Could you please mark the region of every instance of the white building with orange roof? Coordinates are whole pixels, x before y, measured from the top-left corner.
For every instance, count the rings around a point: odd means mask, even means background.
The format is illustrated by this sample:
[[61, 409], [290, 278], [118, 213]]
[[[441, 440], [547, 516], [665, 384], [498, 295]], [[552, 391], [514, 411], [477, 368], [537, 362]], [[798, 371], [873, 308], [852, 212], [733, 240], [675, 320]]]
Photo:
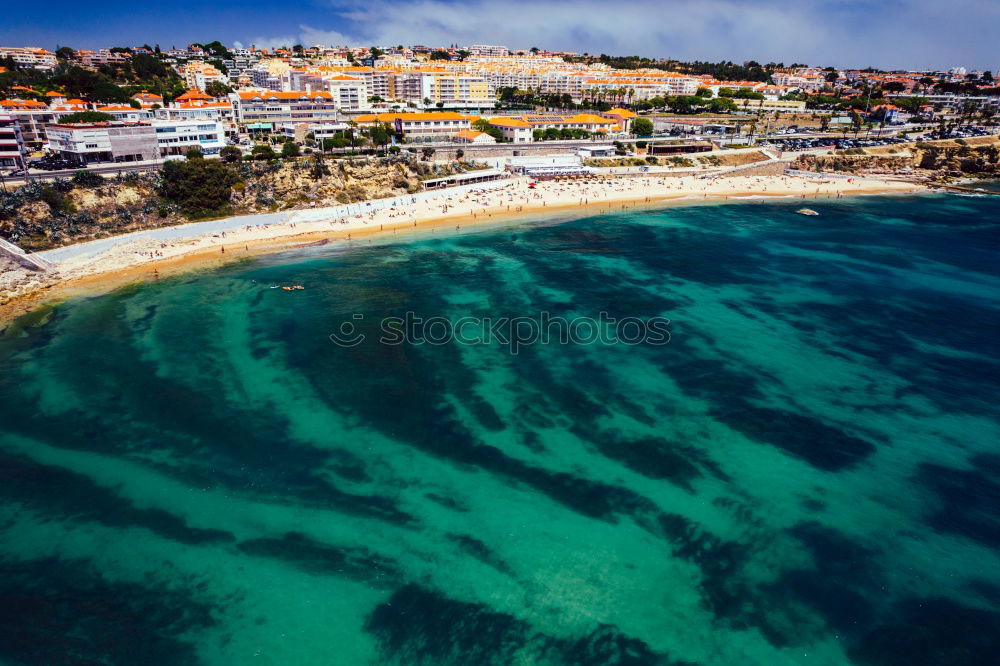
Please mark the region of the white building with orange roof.
[[330, 92], [320, 91], [257, 91], [247, 92], [241, 91], [228, 96], [235, 110], [235, 121], [244, 127], [252, 130], [273, 131], [277, 124], [311, 122], [336, 122], [339, 117], [337, 104]]
[[144, 90], [139, 93], [133, 95], [131, 99], [136, 100], [142, 108], [150, 108], [156, 105], [162, 107], [164, 104], [164, 100], [162, 96]]
[[89, 110], [89, 106], [83, 99], [74, 98], [59, 103], [55, 103], [50, 106], [50, 109], [53, 113], [57, 121], [61, 117], [75, 113]]
[[0, 167], [24, 167], [26, 163], [26, 157], [25, 144], [18, 120], [13, 116], [0, 112]]
[[225, 134], [236, 134], [238, 129], [234, 107], [229, 98], [215, 98], [196, 90], [190, 90], [177, 98], [170, 104], [158, 109], [155, 113], [156, 120], [196, 121], [208, 121], [222, 124]]
[[458, 132], [471, 129], [471, 117], [454, 112], [427, 112], [423, 113], [398, 113], [370, 114], [357, 116], [353, 119], [360, 127], [377, 123], [387, 123], [393, 126], [395, 131], [404, 135], [407, 140], [416, 141], [447, 141]]
[[204, 91], [208, 83], [215, 82], [224, 84], [228, 84], [228, 77], [214, 66], [208, 63], [197, 61], [189, 62], [179, 67], [179, 72], [183, 78], [188, 88], [192, 88]]
[[489, 120], [490, 125], [499, 129], [504, 137], [505, 141], [515, 143], [528, 143], [533, 140], [532, 135], [533, 128], [532, 124], [520, 118], [514, 117], [499, 117]]
[[27, 148], [33, 150], [40, 149], [46, 141], [44, 127], [55, 120], [55, 114], [46, 104], [33, 100], [9, 99], [0, 101], [0, 113], [11, 116], [18, 121], [23, 139]]
[[492, 136], [484, 132], [472, 129], [467, 130], [462, 130], [456, 133], [452, 138], [459, 143], [464, 143], [472, 145], [487, 145], [496, 143], [496, 139]]
[[55, 54], [39, 47], [0, 47], [0, 59], [10, 58], [19, 65], [40, 70], [52, 70], [57, 66], [58, 62]]

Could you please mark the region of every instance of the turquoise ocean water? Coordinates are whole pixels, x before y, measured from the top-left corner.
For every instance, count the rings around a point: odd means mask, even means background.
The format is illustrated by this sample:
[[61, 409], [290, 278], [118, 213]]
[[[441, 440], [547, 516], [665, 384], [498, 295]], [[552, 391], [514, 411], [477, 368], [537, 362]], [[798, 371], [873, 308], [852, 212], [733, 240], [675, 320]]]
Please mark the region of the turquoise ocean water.
[[[692, 206], [559, 221], [538, 220], [461, 235], [337, 251], [310, 249], [75, 300], [9, 329], [0, 344], [0, 664], [689, 665], [963, 665], [1000, 663], [1000, 344], [1000, 197], [925, 196], [816, 201], [819, 218], [794, 215], [795, 201]], [[380, 320], [408, 313], [449, 323], [464, 317], [669, 317], [669, 344], [525, 344], [515, 356], [504, 344], [381, 344]], [[346, 321], [367, 338], [351, 348], [330, 341]], [[302, 284], [303, 291], [270, 290], [270, 284]]]

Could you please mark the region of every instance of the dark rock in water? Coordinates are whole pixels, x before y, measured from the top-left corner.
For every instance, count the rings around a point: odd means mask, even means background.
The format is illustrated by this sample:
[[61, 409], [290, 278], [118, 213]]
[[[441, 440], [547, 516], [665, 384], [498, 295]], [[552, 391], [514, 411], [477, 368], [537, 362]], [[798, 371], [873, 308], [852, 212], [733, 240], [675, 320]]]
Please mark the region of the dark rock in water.
[[59, 560], [54, 558], [28, 561], [0, 560], [0, 662], [31, 666], [106, 664], [116, 666], [146, 665], [157, 666], [195, 665], [199, 663], [194, 643], [200, 631], [214, 626], [213, 606], [192, 593], [157, 585], [108, 580], [84, 560]]
[[801, 459], [817, 468], [829, 471], [836, 471], [852, 466], [874, 453], [875, 447], [869, 442], [847, 434], [812, 417], [786, 410], [760, 407], [745, 402], [728, 408], [719, 407], [713, 410], [713, 416], [752, 439], [761, 443], [773, 445], [791, 455]]
[[374, 586], [393, 585], [399, 576], [399, 567], [393, 560], [379, 556], [359, 547], [338, 547], [323, 543], [297, 532], [290, 532], [279, 538], [259, 538], [241, 542], [238, 547], [243, 553], [280, 560], [310, 573], [347, 577], [366, 582]]
[[983, 666], [1000, 664], [1000, 613], [992, 611], [964, 606], [952, 600], [941, 598], [914, 598], [898, 603], [889, 618], [866, 633], [848, 653], [857, 664], [866, 666]]
[[499, 571], [508, 575], [513, 575], [512, 571], [500, 557], [495, 553], [482, 541], [468, 535], [450, 533], [446, 535], [448, 539], [454, 542], [466, 553], [487, 565], [492, 567]]
[[795, 608], [799, 603], [815, 610], [838, 635], [854, 636], [874, 621], [878, 612], [880, 599], [872, 595], [874, 590], [882, 589], [885, 582], [884, 572], [876, 565], [877, 551], [851, 540], [838, 531], [815, 522], [799, 524], [790, 530], [791, 534], [798, 539], [812, 556], [815, 568], [798, 568], [784, 571], [775, 582], [762, 586], [759, 591], [762, 600], [777, 614], [785, 614], [784, 622], [774, 624], [769, 635], [776, 644], [803, 644], [815, 638], [796, 628], [796, 622], [784, 609]]
[[615, 626], [599, 625], [592, 633], [577, 639], [550, 636], [536, 631], [530, 624], [509, 614], [493, 610], [484, 604], [457, 601], [410, 583], [395, 592], [388, 601], [375, 607], [364, 628], [378, 640], [384, 660], [411, 666], [465, 666], [471, 664], [486, 666], [503, 666], [516, 663], [536, 663], [554, 666], [686, 666], [654, 651], [644, 641], [623, 635]]
[[916, 481], [936, 494], [939, 505], [927, 520], [936, 530], [960, 535], [994, 548], [1000, 547], [1000, 462], [996, 456], [980, 455], [970, 461], [971, 469], [956, 469], [926, 462], [919, 466]]
[[410, 583], [396, 591], [387, 602], [377, 606], [366, 621], [365, 630], [375, 636], [379, 643], [383, 657], [402, 664], [443, 666], [465, 664], [495, 665], [516, 663], [514, 657], [524, 646], [531, 634], [529, 626], [511, 615], [492, 611], [483, 604], [459, 602]]
[[87, 476], [64, 468], [35, 462], [23, 457], [0, 454], [0, 498], [9, 497], [44, 512], [80, 520], [88, 520], [112, 527], [138, 527], [147, 529], [164, 538], [192, 545], [205, 545], [235, 541], [234, 535], [224, 530], [189, 526], [183, 518], [165, 510], [156, 508], [138, 508], [132, 501], [113, 490], [100, 485]]

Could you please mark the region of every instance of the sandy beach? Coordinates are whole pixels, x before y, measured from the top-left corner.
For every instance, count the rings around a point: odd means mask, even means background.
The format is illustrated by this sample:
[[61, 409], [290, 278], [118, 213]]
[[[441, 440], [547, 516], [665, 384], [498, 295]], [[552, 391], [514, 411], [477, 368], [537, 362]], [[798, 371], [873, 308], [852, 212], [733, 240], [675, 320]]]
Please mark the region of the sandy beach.
[[358, 242], [379, 235], [396, 235], [440, 229], [457, 230], [479, 224], [500, 222], [512, 218], [577, 210], [585, 214], [600, 214], [662, 204], [745, 199], [749, 197], [820, 198], [923, 191], [924, 187], [904, 182], [865, 178], [831, 178], [783, 175], [779, 176], [683, 177], [635, 177], [571, 182], [547, 181], [534, 184], [527, 178], [514, 178], [469, 188], [454, 188], [410, 199], [402, 197], [380, 210], [364, 211], [365, 203], [353, 205], [355, 214], [345, 216], [343, 208], [289, 211], [280, 223], [247, 225], [222, 231], [164, 240], [134, 234], [95, 254], [84, 252], [57, 262], [57, 276], [39, 278], [35, 285], [7, 295], [9, 300], [0, 307], [0, 320], [23, 313], [41, 302], [110, 289], [136, 280], [155, 279], [195, 267], [207, 267], [264, 253], [286, 250], [316, 242]]

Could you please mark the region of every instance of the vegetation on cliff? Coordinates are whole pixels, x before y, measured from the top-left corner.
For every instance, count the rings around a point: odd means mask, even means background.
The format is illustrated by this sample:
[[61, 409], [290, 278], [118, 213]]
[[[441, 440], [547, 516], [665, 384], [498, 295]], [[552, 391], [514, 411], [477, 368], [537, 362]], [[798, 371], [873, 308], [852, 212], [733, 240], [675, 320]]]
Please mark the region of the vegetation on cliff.
[[300, 159], [227, 162], [201, 159], [167, 163], [161, 170], [143, 173], [124, 172], [109, 180], [90, 172], [79, 171], [73, 178], [33, 182], [0, 195], [0, 236], [30, 250], [39, 250], [101, 237], [215, 217], [327, 206], [387, 197], [420, 191], [422, 180], [477, 167], [464, 163], [433, 163], [418, 161], [411, 153], [380, 158], [331, 159], [315, 154]]

